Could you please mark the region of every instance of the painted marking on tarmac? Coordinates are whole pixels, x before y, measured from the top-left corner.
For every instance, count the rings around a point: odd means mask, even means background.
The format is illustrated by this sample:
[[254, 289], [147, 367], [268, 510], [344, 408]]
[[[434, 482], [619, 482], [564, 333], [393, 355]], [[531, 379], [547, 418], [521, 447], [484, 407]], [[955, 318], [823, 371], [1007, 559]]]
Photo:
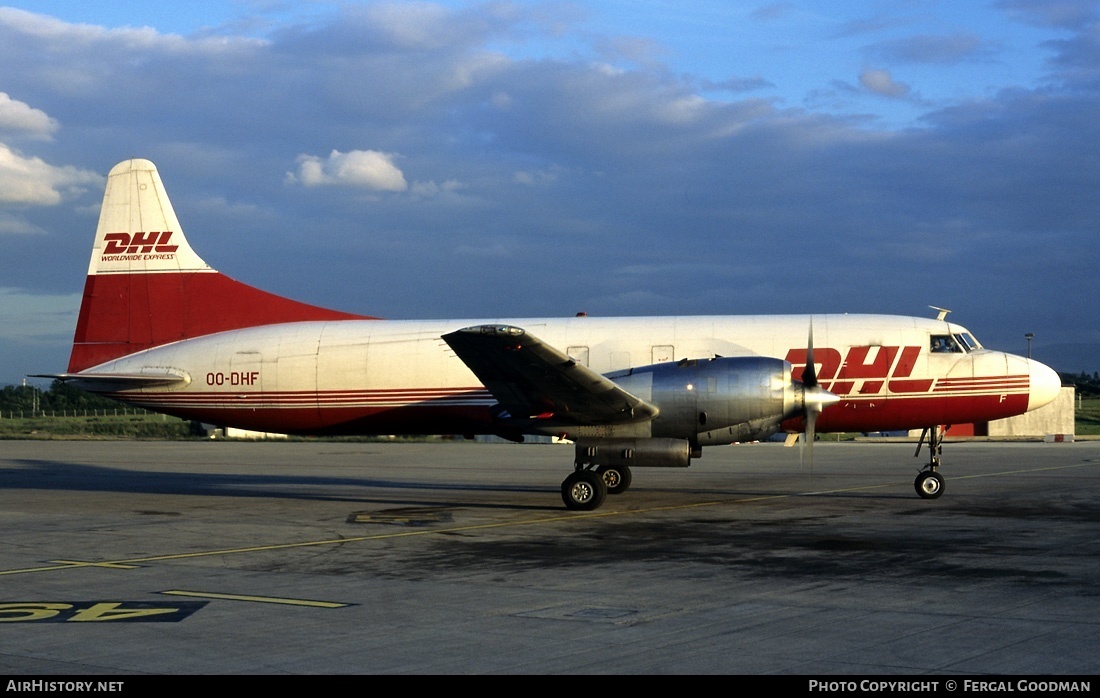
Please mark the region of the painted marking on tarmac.
[[312, 600], [261, 596], [178, 590], [170, 590], [159, 593], [166, 595], [211, 599], [240, 601], [323, 608], [343, 608], [356, 604]]
[[408, 526], [422, 526], [452, 521], [452, 513], [444, 508], [436, 507], [403, 507], [371, 512], [357, 512], [348, 516], [347, 523], [369, 523]]
[[[93, 562], [69, 561], [65, 563], [0, 571], [0, 577], [9, 575], [47, 572], [95, 567], [123, 570], [155, 562], [338, 545], [423, 536], [436, 536], [473, 531], [580, 521], [602, 518], [612, 518], [650, 513], [755, 503], [770, 501], [899, 487], [900, 482], [893, 481], [862, 486], [749, 497], [736, 497], [691, 503], [622, 510], [604, 510], [592, 512], [564, 512], [558, 515], [518, 521], [510, 521], [441, 528], [410, 530], [340, 538], [222, 549]], [[999, 473], [954, 476], [955, 480], [1033, 472], [1046, 472], [1087, 467], [1095, 467], [1096, 463], [1088, 462], [1061, 466], [1054, 466], [1006, 471]]]
[[106, 601], [63, 602], [14, 602], [0, 603], [0, 622], [180, 622], [206, 605], [206, 601], [184, 601], [167, 605], [162, 603]]
[[102, 562], [96, 563], [83, 561], [63, 560], [54, 560], [53, 562], [59, 565], [67, 565], [83, 567], [99, 567], [111, 569], [136, 569], [140, 567], [139, 565], [127, 564], [116, 562]]

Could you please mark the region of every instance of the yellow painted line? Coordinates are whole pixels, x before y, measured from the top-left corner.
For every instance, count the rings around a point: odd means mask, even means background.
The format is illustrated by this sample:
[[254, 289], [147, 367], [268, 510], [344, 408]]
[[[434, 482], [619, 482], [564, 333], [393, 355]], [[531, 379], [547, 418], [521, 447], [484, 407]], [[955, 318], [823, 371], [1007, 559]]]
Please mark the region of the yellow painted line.
[[135, 569], [139, 567], [138, 565], [129, 564], [125, 564], [117, 562], [104, 562], [94, 563], [83, 561], [59, 560], [55, 560], [54, 563], [61, 565], [65, 565], [83, 567], [98, 567], [114, 569]]
[[[605, 510], [585, 513], [567, 512], [557, 515], [521, 521], [511, 521], [433, 529], [424, 529], [320, 540], [158, 555], [136, 558], [95, 562], [67, 561], [63, 564], [0, 571], [0, 576], [95, 567], [126, 569], [131, 567], [154, 562], [325, 546], [423, 536], [435, 536], [489, 529], [527, 526], [637, 515], [641, 514], [750, 503], [897, 487], [899, 481], [817, 491], [712, 500], [694, 503], [619, 510]], [[1035, 472], [1044, 472], [1096, 466], [1095, 461], [1078, 464], [1006, 471], [998, 473], [967, 475], [952, 475], [953, 480]]]
[[952, 475], [952, 479], [973, 479], [990, 477], [1008, 475], [1012, 475], [1047, 472], [1081, 467], [1096, 466], [1098, 463], [1094, 461], [1071, 465], [1040, 467], [1027, 468], [993, 473], [965, 475]]
[[225, 600], [230, 600], [265, 603], [324, 608], [341, 608], [353, 605], [346, 603], [330, 602], [299, 599], [245, 595], [226, 594], [211, 592], [202, 592], [179, 590], [159, 592], [166, 595]]

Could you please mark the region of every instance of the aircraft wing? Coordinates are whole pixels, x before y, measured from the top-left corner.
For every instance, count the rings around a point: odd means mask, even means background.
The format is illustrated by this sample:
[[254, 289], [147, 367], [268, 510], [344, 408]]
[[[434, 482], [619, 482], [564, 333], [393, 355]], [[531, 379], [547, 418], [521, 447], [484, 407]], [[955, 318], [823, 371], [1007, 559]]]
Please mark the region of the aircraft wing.
[[442, 337], [498, 401], [510, 417], [520, 419], [538, 418], [573, 424], [603, 425], [636, 422], [655, 418], [659, 412], [657, 407], [624, 390], [612, 381], [580, 364], [561, 351], [545, 343], [518, 327], [503, 325], [481, 325], [462, 329]]

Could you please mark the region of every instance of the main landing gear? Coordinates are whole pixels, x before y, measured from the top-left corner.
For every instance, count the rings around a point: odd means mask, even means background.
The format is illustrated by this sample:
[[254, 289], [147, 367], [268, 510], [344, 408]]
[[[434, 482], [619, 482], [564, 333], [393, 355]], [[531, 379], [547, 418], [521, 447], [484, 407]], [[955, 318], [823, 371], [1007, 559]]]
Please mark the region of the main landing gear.
[[576, 463], [574, 472], [567, 477], [562, 484], [562, 499], [568, 509], [580, 511], [589, 511], [597, 509], [604, 503], [606, 496], [620, 494], [628, 489], [633, 478], [629, 467], [622, 465], [602, 465], [594, 468], [590, 465]]
[[917, 476], [914, 483], [915, 489], [919, 496], [925, 499], [935, 499], [942, 495], [945, 481], [942, 475], [937, 472], [941, 462], [943, 438], [948, 427], [926, 427], [922, 432], [914, 457], [918, 455], [923, 444], [927, 441], [930, 455], [929, 463], [921, 471]]

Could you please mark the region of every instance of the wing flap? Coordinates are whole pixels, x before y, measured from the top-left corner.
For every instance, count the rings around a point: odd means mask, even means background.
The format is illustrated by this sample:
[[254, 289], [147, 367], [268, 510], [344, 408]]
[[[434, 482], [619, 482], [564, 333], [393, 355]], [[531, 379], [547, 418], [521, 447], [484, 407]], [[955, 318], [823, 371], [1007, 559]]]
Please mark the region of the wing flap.
[[623, 389], [611, 380], [578, 363], [566, 354], [531, 335], [521, 328], [507, 325], [479, 325], [458, 330], [442, 337], [499, 402], [511, 418], [552, 420], [561, 423], [595, 425], [623, 424], [653, 419], [659, 412], [657, 407]]

